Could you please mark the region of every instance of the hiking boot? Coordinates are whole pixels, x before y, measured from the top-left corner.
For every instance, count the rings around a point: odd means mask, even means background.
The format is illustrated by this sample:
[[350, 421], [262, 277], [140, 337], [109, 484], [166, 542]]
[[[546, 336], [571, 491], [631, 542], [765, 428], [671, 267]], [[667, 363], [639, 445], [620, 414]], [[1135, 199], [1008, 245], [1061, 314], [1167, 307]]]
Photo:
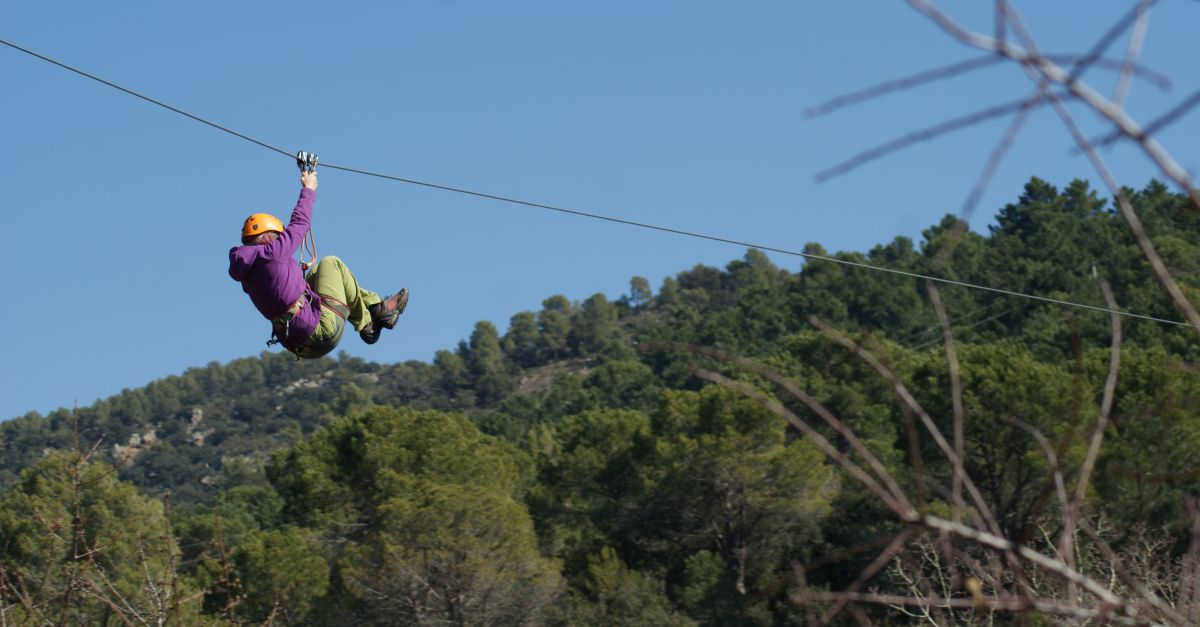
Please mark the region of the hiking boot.
[[408, 299], [408, 292], [406, 288], [402, 288], [399, 292], [384, 298], [380, 303], [367, 307], [372, 318], [372, 326], [378, 329], [383, 328], [391, 329], [395, 327], [399, 317], [405, 310]]
[[376, 343], [381, 335], [382, 329], [381, 327], [376, 327], [373, 323], [369, 323], [364, 329], [359, 332], [361, 339], [368, 345]]

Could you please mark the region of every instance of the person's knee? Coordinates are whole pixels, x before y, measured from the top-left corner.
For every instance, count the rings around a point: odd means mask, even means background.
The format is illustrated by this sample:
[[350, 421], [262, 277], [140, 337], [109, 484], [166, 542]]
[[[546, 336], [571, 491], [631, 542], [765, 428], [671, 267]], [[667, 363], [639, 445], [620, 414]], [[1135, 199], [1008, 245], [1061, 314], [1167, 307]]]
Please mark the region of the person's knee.
[[344, 265], [341, 259], [335, 256], [330, 255], [322, 258], [318, 263], [318, 269], [325, 267], [338, 267]]

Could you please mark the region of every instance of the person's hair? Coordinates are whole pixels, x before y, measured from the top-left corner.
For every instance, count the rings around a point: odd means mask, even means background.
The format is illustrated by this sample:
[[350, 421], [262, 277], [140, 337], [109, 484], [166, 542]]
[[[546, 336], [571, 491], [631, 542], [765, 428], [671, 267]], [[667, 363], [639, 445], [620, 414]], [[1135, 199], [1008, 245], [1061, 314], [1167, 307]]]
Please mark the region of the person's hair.
[[264, 245], [269, 243], [278, 238], [279, 234], [273, 231], [269, 231], [260, 234], [248, 236], [242, 238], [243, 245]]

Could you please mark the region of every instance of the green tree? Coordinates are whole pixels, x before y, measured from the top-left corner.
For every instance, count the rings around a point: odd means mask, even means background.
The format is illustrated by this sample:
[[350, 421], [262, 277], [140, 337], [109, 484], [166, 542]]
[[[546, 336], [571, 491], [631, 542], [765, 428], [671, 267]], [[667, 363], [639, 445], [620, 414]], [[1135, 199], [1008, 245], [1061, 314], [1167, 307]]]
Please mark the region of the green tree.
[[531, 312], [520, 312], [511, 318], [510, 325], [503, 341], [504, 352], [514, 362], [522, 367], [531, 367], [540, 364], [539, 337], [539, 330], [535, 315]]
[[445, 350], [440, 350], [435, 353], [433, 367], [434, 371], [433, 378], [446, 401], [445, 405], [449, 407], [469, 407], [474, 405], [474, 400], [467, 387], [469, 384], [467, 367], [461, 355]]
[[629, 569], [612, 548], [604, 547], [600, 553], [588, 559], [587, 575], [581, 589], [570, 592], [551, 614], [547, 624], [558, 626], [608, 625], [627, 627], [685, 627], [697, 624], [673, 608], [664, 591], [663, 583], [651, 576]]
[[617, 309], [601, 294], [597, 293], [585, 300], [572, 319], [570, 334], [570, 344], [577, 354], [594, 355], [602, 352], [609, 344], [620, 341], [621, 337]]
[[[655, 488], [650, 494], [648, 519], [664, 524], [646, 526], [648, 547], [666, 552], [674, 564], [682, 561], [693, 552], [708, 551], [720, 557], [735, 590], [725, 590], [725, 595], [742, 594], [752, 599], [775, 587], [789, 560], [805, 553], [819, 537], [819, 523], [831, 510], [831, 504], [839, 489], [839, 479], [820, 451], [805, 439], [790, 438], [787, 424], [749, 400], [714, 386], [697, 392], [667, 392], [655, 419], [660, 440], [656, 446]], [[726, 617], [727, 622], [755, 621], [753, 603], [745, 603], [736, 617]], [[677, 555], [672, 544], [690, 552], [686, 555]]]
[[374, 625], [537, 625], [542, 611], [559, 592], [558, 564], [540, 557], [528, 512], [511, 498], [477, 485], [454, 485], [423, 481], [408, 495], [391, 499], [379, 506], [380, 522], [362, 541], [349, 548], [340, 561], [341, 575], [350, 594], [366, 608], [366, 617]]
[[470, 339], [469, 348], [464, 356], [468, 371], [473, 381], [478, 404], [490, 405], [500, 400], [514, 389], [514, 384], [508, 372], [496, 328], [493, 324], [487, 321], [479, 321], [476, 325]]
[[83, 454], [54, 452], [21, 473], [20, 482], [0, 498], [0, 562], [6, 599], [18, 599], [7, 611], [12, 624], [68, 624], [111, 625], [140, 619], [178, 624], [195, 619], [198, 609], [191, 587], [177, 578], [174, 568], [179, 556], [160, 502], [138, 494], [133, 485], [118, 480], [112, 466], [88, 461]]
[[310, 548], [311, 541], [307, 532], [297, 528], [287, 528], [252, 533], [239, 539], [233, 560], [240, 585], [240, 602], [236, 609], [237, 615], [250, 622], [289, 625], [302, 625], [315, 605], [329, 589], [329, 568], [325, 560]]
[[630, 292], [628, 296], [628, 301], [631, 306], [636, 309], [641, 307], [651, 302], [653, 298], [653, 292], [649, 282], [646, 278], [639, 276], [634, 276], [630, 282]]
[[706, 550], [719, 557], [728, 587], [719, 592], [732, 600], [733, 613], [722, 616], [727, 623], [770, 623], [781, 582], [790, 576], [788, 562], [805, 554], [819, 537], [819, 521], [828, 514], [839, 480], [814, 445], [788, 437], [786, 424], [753, 402], [712, 387], [699, 392], [665, 391], [653, 416], [630, 410], [595, 410], [564, 418], [556, 427], [552, 443], [540, 436], [537, 449], [540, 480], [529, 499], [547, 546], [564, 559], [569, 573], [581, 573], [589, 558], [608, 546], [640, 571], [679, 572], [692, 554]]
[[531, 461], [513, 446], [482, 433], [463, 416], [432, 411], [421, 412], [377, 407], [357, 416], [340, 419], [291, 450], [277, 454], [267, 473], [284, 499], [284, 514], [324, 537], [342, 538], [327, 549], [326, 557], [334, 567], [331, 605], [355, 617], [359, 624], [419, 624], [449, 620], [455, 624], [524, 624], [536, 617], [558, 588], [558, 566], [539, 555], [530, 517], [520, 500], [532, 475]]
[[543, 301], [543, 308], [537, 315], [541, 352], [548, 359], [557, 359], [567, 355], [569, 348], [568, 342], [571, 328], [570, 319], [570, 303], [564, 296], [556, 295]]

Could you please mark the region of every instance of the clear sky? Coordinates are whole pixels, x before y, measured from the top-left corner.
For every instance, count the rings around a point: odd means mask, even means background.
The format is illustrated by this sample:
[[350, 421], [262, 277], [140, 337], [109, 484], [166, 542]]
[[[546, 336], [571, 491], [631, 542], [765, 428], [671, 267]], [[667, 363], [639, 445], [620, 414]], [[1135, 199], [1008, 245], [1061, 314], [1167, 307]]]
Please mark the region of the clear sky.
[[[120, 2], [11, 2], [0, 5], [0, 36], [284, 149], [314, 151], [328, 162], [792, 249], [814, 240], [831, 250], [863, 250], [901, 234], [919, 240], [922, 229], [959, 209], [1007, 122], [993, 121], [875, 162], [845, 177], [818, 185], [814, 174], [876, 144], [936, 122], [1028, 94], [1031, 84], [1007, 64], [806, 121], [803, 109], [853, 89], [976, 56], [899, 0], [816, 2], [607, 1], [176, 2]], [[299, 191], [297, 170], [291, 160], [27, 56], [0, 46], [0, 243], [5, 263], [0, 419], [93, 401], [193, 367], [260, 353], [270, 329], [225, 271], [245, 215], [266, 210], [286, 219]], [[399, 327], [370, 348], [348, 335], [340, 348], [379, 363], [427, 359], [469, 335], [476, 320], [492, 320], [503, 333], [511, 316], [559, 293], [578, 301], [598, 291], [617, 299], [637, 274], [658, 286], [663, 278], [699, 263], [722, 266], [746, 252], [738, 248], [328, 170], [322, 172], [315, 218], [318, 253], [340, 255], [368, 287], [385, 293], [407, 285], [412, 299]], [[1197, 90], [1199, 2], [1164, 0], [1152, 12], [1143, 62], [1175, 79], [1171, 92], [1137, 82], [1127, 103], [1134, 117], [1148, 121]], [[1061, 187], [1077, 176], [1097, 180], [1049, 110], [1036, 114], [982, 201], [972, 227], [980, 229], [1035, 174]], [[1081, 53], [1136, 1], [1091, 0], [1017, 3], [1046, 52]], [[1186, 168], [1200, 163], [1196, 115], [1164, 130], [1160, 139]], [[1122, 147], [1105, 152], [1122, 184], [1141, 188], [1156, 172], [1136, 149]], [[966, 25], [990, 31], [990, 2], [944, 3]], [[1096, 69], [1084, 77], [1111, 94], [1117, 75]], [[774, 262], [795, 271], [801, 260], [773, 254]], [[1079, 117], [1090, 133], [1103, 129], [1093, 114]], [[1126, 36], [1108, 54], [1121, 57]]]

